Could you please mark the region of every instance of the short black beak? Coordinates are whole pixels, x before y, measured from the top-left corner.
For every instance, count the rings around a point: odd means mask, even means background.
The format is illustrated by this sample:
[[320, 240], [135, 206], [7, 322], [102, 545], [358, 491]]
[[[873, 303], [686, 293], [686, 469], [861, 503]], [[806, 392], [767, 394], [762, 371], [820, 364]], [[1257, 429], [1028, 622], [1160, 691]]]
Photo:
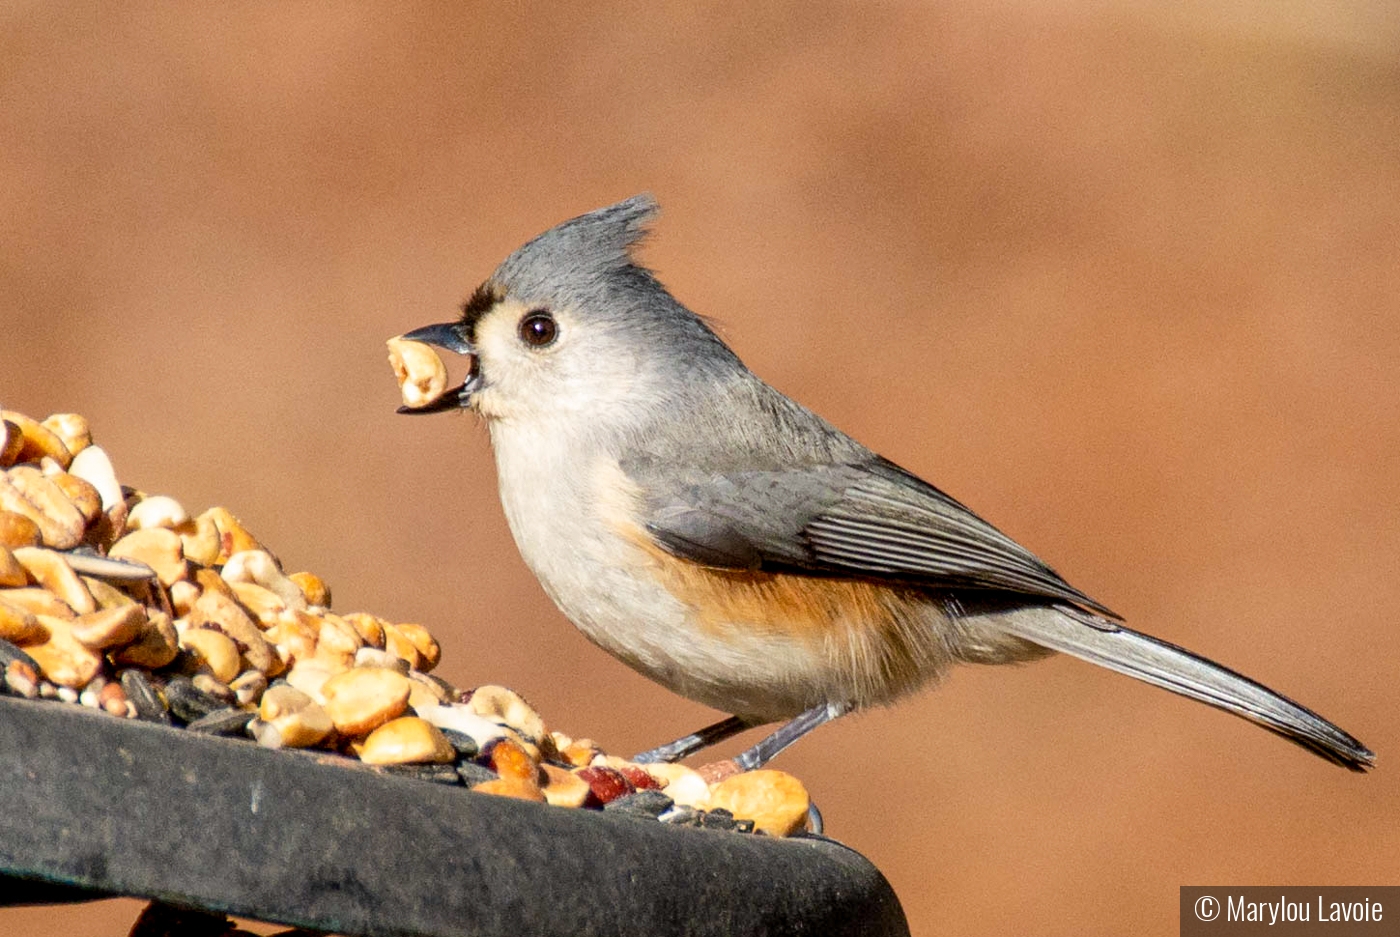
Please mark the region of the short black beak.
[[404, 340], [430, 344], [461, 355], [472, 355], [474, 350], [461, 334], [459, 325], [455, 323], [442, 323], [419, 328], [400, 336]]
[[468, 376], [460, 385], [448, 389], [440, 396], [426, 405], [415, 407], [400, 406], [396, 411], [401, 414], [421, 414], [434, 413], [468, 407], [472, 393], [480, 387], [478, 364], [474, 348], [462, 335], [458, 323], [442, 323], [419, 328], [400, 336], [405, 340], [429, 344], [462, 355], [469, 356], [471, 360]]

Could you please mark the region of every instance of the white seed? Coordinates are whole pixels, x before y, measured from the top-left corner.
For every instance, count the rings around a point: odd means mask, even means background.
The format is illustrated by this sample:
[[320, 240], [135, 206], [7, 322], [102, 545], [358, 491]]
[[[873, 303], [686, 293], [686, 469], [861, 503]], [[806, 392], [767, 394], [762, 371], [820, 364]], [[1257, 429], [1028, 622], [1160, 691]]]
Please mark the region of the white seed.
[[129, 510], [127, 521], [127, 529], [134, 530], [157, 527], [175, 530], [189, 524], [191, 519], [189, 514], [181, 504], [173, 498], [166, 496], [152, 496], [144, 499]]
[[124, 502], [121, 488], [111, 462], [105, 451], [100, 446], [90, 445], [79, 452], [74, 458], [68, 469], [69, 473], [85, 480], [95, 487], [101, 496], [103, 511], [109, 511], [116, 505]]

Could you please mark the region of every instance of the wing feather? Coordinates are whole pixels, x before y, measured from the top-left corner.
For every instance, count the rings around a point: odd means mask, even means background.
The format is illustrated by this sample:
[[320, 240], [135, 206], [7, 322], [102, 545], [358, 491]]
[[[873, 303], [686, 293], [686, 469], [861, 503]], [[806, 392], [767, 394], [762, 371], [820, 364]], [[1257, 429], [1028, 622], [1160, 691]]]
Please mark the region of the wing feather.
[[846, 576], [934, 588], [999, 590], [1069, 602], [1113, 618], [1118, 616], [1066, 582], [1045, 563], [951, 497], [890, 462], [877, 457], [863, 464], [811, 466], [794, 470], [709, 473], [644, 470], [650, 466], [634, 466], [629, 472], [646, 493], [647, 527], [664, 550], [708, 566]]

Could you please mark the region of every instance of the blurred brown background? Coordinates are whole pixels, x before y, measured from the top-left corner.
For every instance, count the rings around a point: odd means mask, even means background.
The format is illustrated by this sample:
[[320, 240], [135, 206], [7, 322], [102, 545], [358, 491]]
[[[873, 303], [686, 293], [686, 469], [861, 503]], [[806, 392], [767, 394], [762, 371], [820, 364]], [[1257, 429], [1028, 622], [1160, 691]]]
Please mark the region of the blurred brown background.
[[[494, 5], [6, 5], [0, 21], [0, 401], [36, 416], [70, 409], [87, 415], [125, 483], [177, 497], [193, 510], [224, 503], [295, 568], [312, 568], [334, 586], [336, 607], [428, 623], [447, 647], [443, 674], [460, 685], [501, 681], [523, 692], [556, 726], [628, 753], [692, 729], [716, 715], [651, 685], [585, 642], [550, 604], [517, 557], [499, 509], [486, 435], [469, 417], [401, 418], [382, 343], [387, 336], [444, 318], [512, 247], [560, 219], [650, 189], [665, 211], [646, 257], [684, 302], [710, 316], [756, 371], [860, 438], [963, 499], [1138, 626], [1240, 668], [1335, 719], [1379, 751], [1380, 770], [1354, 777], [1241, 722], [1066, 658], [1021, 669], [962, 670], [941, 690], [826, 728], [778, 760], [809, 783], [835, 835], [867, 854], [890, 877], [918, 934], [1176, 934], [1179, 884], [1400, 884], [1400, 636], [1400, 315], [1400, 15], [1390, 0], [1327, 3], [944, 2], [877, 5], [586, 5], [510, 10]], [[0, 912], [5, 934], [122, 936], [136, 906], [112, 902], [68, 909]]]

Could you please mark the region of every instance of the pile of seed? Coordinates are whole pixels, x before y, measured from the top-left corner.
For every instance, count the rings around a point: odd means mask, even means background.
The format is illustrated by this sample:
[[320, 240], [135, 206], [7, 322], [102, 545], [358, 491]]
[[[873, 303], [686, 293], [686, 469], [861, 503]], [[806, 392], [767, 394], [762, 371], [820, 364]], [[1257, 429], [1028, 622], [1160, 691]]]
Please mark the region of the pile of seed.
[[0, 409], [0, 689], [12, 695], [81, 704], [111, 714], [253, 741], [268, 748], [314, 748], [339, 753], [396, 774], [554, 805], [603, 809], [681, 824], [788, 835], [804, 828], [810, 800], [800, 781], [778, 770], [736, 774], [730, 761], [697, 770], [678, 765], [640, 765], [606, 755], [591, 741], [548, 730], [539, 714], [515, 692], [496, 685], [461, 692], [431, 673], [441, 659], [441, 647], [425, 627], [363, 613], [334, 614], [329, 587], [312, 572], [285, 573], [279, 561], [227, 510], [217, 506], [193, 517], [174, 499], [124, 488], [81, 415], [58, 413], [42, 421]]

